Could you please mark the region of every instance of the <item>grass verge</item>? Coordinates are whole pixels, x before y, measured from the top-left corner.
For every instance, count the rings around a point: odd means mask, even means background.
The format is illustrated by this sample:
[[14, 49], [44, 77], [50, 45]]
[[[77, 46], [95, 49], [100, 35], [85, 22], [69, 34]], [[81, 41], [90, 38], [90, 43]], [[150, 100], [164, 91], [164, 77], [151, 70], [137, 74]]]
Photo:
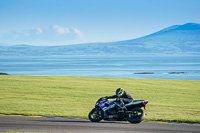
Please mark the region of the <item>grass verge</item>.
[[137, 100], [149, 100], [146, 111], [147, 115], [145, 119], [146, 120], [174, 122], [200, 122], [200, 81], [182, 80], [147, 79], [118, 78], [105, 78], [83, 77], [59, 76], [20, 76], [11, 75], [7, 76], [0, 76], [0, 114], [16, 114], [40, 116], [52, 116], [75, 117], [87, 118], [89, 112], [93, 107], [98, 98], [108, 95], [113, 95], [118, 87], [122, 87]]

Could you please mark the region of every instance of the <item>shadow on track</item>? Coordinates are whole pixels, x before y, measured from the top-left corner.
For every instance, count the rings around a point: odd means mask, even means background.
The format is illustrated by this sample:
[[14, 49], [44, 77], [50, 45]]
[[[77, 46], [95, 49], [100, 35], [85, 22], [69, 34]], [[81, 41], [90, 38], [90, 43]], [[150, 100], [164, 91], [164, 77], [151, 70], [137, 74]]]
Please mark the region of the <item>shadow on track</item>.
[[70, 123], [103, 123], [101, 124], [106, 123], [112, 123], [115, 124], [113, 123], [118, 124], [131, 124], [127, 122], [122, 121], [124, 122], [116, 121], [106, 121], [96, 122], [92, 122], [88, 120], [76, 120], [78, 119], [70, 120], [54, 120], [50, 119], [52, 120], [33, 120], [33, 121], [48, 122], [58, 122], [58, 123], [62, 122], [65, 123], [63, 122]]

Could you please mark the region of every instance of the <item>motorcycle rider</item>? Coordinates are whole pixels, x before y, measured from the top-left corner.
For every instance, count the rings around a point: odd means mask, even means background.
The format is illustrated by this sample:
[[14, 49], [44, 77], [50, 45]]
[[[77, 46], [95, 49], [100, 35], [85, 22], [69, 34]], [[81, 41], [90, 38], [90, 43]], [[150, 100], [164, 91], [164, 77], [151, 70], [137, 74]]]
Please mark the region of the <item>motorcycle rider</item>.
[[116, 98], [116, 103], [117, 101], [120, 105], [120, 111], [122, 111], [122, 112], [126, 110], [126, 106], [125, 108], [124, 104], [127, 104], [134, 100], [134, 99], [131, 95], [126, 92], [125, 91], [123, 88], [118, 88], [116, 91], [116, 95], [111, 96], [107, 96], [103, 98], [109, 99]]

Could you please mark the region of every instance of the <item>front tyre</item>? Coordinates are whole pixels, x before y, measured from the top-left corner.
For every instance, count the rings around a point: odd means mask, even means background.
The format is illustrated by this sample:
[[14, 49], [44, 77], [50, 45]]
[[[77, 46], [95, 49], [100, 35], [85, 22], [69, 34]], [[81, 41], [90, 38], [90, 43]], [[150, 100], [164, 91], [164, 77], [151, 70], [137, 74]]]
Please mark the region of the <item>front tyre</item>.
[[88, 116], [89, 120], [93, 122], [98, 122], [102, 120], [104, 116], [104, 113], [102, 109], [100, 108], [95, 108], [91, 110]]
[[144, 120], [145, 116], [145, 112], [140, 108], [135, 108], [131, 111], [133, 112], [128, 115], [128, 119], [127, 120], [131, 123], [139, 123]]

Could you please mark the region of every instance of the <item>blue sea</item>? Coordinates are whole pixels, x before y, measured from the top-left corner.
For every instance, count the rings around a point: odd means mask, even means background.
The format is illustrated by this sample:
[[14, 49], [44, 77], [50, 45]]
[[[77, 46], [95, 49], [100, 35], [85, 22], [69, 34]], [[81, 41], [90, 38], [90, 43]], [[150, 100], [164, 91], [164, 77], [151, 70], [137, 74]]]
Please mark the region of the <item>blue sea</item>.
[[31, 57], [0, 57], [0, 73], [6, 73], [12, 75], [36, 75], [69, 76], [95, 77], [104, 77], [127, 78], [134, 78], [157, 79], [170, 79], [193, 80], [200, 80], [200, 56], [191, 56], [60, 56], [38, 57], [37, 56]]

